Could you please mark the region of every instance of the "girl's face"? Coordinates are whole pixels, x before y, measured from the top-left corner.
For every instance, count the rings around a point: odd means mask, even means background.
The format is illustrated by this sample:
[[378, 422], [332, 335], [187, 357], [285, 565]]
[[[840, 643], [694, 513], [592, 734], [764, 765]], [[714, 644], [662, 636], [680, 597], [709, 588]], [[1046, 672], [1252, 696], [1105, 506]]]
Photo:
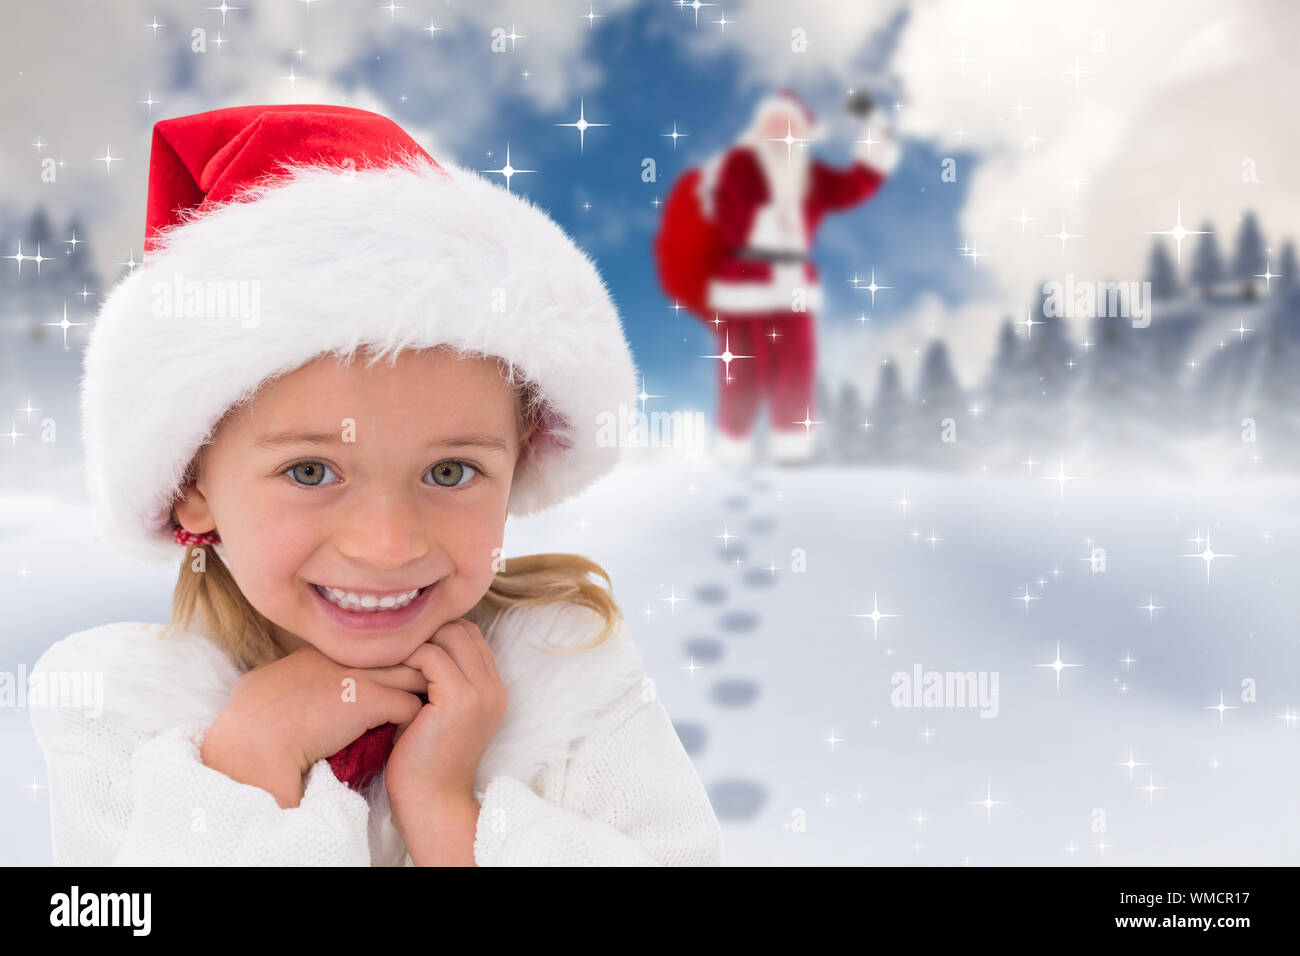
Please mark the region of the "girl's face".
[[[457, 358], [443, 349], [399, 352], [395, 365], [383, 360], [367, 370], [361, 357], [349, 366], [328, 354], [265, 385], [251, 404], [233, 412], [200, 453], [197, 478], [174, 508], [187, 531], [219, 531], [232, 575], [248, 601], [276, 626], [278, 644], [288, 653], [306, 642], [345, 667], [372, 667], [399, 664], [447, 622], [462, 616], [480, 600], [494, 578], [494, 550], [502, 546], [509, 492], [519, 451], [515, 397], [492, 359]], [[316, 586], [367, 596], [400, 596], [420, 587], [425, 589], [410, 605], [389, 610], [346, 610], [326, 601]]]

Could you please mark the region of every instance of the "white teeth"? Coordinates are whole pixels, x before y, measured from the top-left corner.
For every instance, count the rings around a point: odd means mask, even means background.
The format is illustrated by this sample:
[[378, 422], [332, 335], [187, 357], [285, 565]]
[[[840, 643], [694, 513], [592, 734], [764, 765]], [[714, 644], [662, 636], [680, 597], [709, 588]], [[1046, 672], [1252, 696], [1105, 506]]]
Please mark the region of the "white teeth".
[[317, 591], [327, 600], [345, 610], [367, 612], [398, 609], [411, 603], [421, 592], [423, 588], [417, 588], [403, 594], [382, 596], [355, 593], [336, 588], [330, 588], [314, 585]]

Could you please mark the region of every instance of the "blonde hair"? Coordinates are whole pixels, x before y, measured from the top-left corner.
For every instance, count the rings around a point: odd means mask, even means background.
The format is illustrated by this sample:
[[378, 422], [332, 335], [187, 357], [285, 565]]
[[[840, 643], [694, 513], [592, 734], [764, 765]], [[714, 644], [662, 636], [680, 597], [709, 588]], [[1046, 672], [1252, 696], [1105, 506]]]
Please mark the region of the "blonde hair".
[[[197, 620], [237, 666], [247, 669], [284, 657], [286, 652], [276, 643], [274, 625], [249, 603], [212, 544], [196, 545], [205, 551], [202, 574], [193, 570], [191, 547], [184, 550], [172, 599], [172, 619], [161, 632], [164, 638], [186, 631]], [[477, 623], [503, 610], [523, 605], [575, 604], [597, 612], [605, 622], [602, 630], [590, 643], [576, 647], [549, 647], [555, 653], [576, 653], [604, 643], [624, 619], [612, 593], [612, 582], [602, 566], [581, 555], [568, 553], [543, 553], [509, 558], [478, 603], [465, 616]], [[525, 454], [524, 437], [541, 418], [544, 403], [534, 383], [515, 379], [515, 370], [496, 360], [514, 389], [520, 458]], [[198, 456], [187, 471], [186, 482], [194, 479]], [[607, 589], [590, 578], [591, 573], [606, 579]]]

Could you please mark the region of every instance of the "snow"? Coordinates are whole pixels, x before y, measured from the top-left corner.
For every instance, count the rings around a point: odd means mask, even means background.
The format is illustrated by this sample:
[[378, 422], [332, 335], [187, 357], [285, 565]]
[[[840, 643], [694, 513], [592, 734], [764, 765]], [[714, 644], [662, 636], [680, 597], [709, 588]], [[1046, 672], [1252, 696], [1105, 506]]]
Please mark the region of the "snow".
[[[1300, 720], [1300, 652], [1293, 573], [1300, 564], [1300, 490], [1285, 479], [1251, 475], [1228, 482], [1115, 479], [1093, 473], [1061, 485], [1050, 462], [1016, 477], [860, 467], [759, 468], [734, 474], [669, 449], [631, 449], [621, 469], [557, 510], [507, 524], [506, 554], [573, 550], [605, 567], [648, 668], [723, 822], [725, 864], [1073, 865], [1295, 864], [1300, 861]], [[75, 630], [115, 620], [166, 620], [174, 570], [132, 563], [86, 535], [91, 516], [74, 495], [61, 491], [0, 498], [0, 592], [11, 610], [6, 636], [7, 670], [29, 667], [48, 644]], [[8, 865], [50, 862], [45, 768], [23, 711], [8, 706], [0, 714], [10, 784], [0, 797]], [[922, 670], [998, 673], [998, 711], [989, 719], [971, 707], [909, 708], [891, 706], [892, 674]], [[1106, 570], [1093, 573], [1092, 548], [1104, 548]], [[1198, 534], [1219, 554], [1207, 567]], [[1242, 699], [1246, 681], [1254, 682], [1255, 700]], [[1065, 670], [1052, 671], [1058, 643]], [[873, 601], [882, 615], [873, 638]]]

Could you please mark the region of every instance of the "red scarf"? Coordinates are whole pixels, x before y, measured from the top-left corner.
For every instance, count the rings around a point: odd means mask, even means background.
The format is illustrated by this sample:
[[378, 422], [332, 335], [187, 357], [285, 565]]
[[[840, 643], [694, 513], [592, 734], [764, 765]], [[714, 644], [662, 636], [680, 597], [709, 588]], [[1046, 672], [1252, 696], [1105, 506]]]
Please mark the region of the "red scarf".
[[355, 791], [361, 791], [383, 768], [394, 746], [397, 724], [386, 723], [370, 729], [344, 748], [328, 758], [331, 767], [337, 778]]

